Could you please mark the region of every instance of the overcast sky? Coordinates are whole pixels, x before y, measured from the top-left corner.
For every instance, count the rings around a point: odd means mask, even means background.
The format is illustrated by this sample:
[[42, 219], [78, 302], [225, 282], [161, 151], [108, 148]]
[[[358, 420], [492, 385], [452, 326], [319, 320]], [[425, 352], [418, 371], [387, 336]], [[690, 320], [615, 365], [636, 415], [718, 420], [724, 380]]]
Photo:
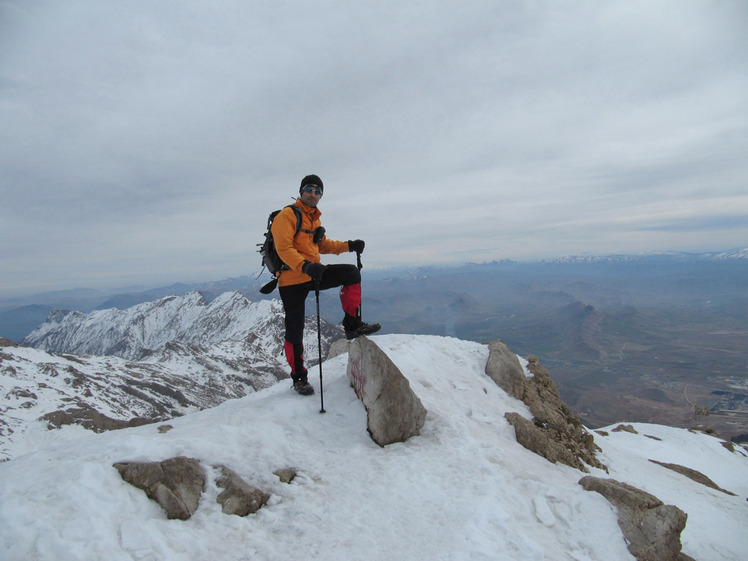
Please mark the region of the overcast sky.
[[0, 0], [0, 296], [76, 287], [106, 287], [217, 279], [260, 272], [256, 243], [260, 242], [269, 212], [291, 202], [304, 175], [315, 172], [324, 179], [323, 222], [331, 239], [365, 239], [364, 263], [369, 267], [533, 259], [579, 254], [633, 253], [666, 250], [709, 251], [748, 247], [748, 4], [745, 0], [601, 1], [271, 1]]

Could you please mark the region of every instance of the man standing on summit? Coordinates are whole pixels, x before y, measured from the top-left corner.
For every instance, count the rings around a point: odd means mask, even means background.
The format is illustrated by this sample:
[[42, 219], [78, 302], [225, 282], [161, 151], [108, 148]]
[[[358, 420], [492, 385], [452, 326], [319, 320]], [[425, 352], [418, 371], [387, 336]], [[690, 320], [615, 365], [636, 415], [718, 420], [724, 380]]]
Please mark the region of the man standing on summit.
[[299, 196], [293, 206], [301, 208], [301, 225], [297, 234], [297, 217], [293, 208], [285, 207], [273, 221], [271, 230], [278, 255], [289, 268], [280, 272], [278, 284], [285, 314], [285, 354], [290, 367], [295, 390], [302, 395], [312, 395], [314, 391], [307, 378], [307, 371], [304, 365], [303, 333], [305, 314], [305, 301], [310, 291], [316, 288], [323, 290], [341, 286], [340, 297], [344, 314], [343, 325], [347, 339], [374, 333], [380, 329], [380, 325], [363, 323], [360, 315], [361, 293], [361, 277], [359, 269], [355, 265], [343, 264], [322, 265], [320, 261], [320, 254], [340, 254], [344, 252], [362, 253], [366, 244], [361, 240], [343, 242], [328, 239], [320, 221], [321, 213], [317, 206], [323, 194], [323, 181], [316, 175], [308, 175], [301, 181]]

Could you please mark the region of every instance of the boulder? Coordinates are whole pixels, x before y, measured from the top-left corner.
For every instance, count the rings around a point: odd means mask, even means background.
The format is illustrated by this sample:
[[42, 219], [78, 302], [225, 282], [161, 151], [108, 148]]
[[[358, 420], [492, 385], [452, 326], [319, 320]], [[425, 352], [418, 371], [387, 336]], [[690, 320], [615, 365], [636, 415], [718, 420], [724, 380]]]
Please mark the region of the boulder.
[[604, 479], [588, 476], [582, 478], [578, 483], [587, 490], [599, 492], [618, 510], [618, 522], [626, 540], [629, 551], [638, 561], [682, 561], [690, 558], [681, 553], [680, 535], [686, 524], [687, 516], [681, 509], [672, 505], [666, 505], [656, 497], [632, 486], [612, 479]]
[[133, 462], [117, 463], [113, 466], [118, 470], [123, 480], [144, 491], [149, 498], [157, 502], [166, 513], [168, 519], [188, 520], [197, 509], [206, 479], [205, 473], [201, 467], [198, 460], [184, 457], [176, 457], [160, 462]]
[[294, 480], [297, 475], [297, 469], [289, 467], [290, 468], [286, 468], [280, 469], [273, 473], [279, 478], [282, 483], [290, 484]]
[[511, 396], [517, 399], [523, 399], [525, 391], [526, 377], [523, 369], [516, 354], [512, 353], [505, 343], [499, 339], [489, 344], [489, 357], [485, 368], [485, 372], [494, 382]]
[[385, 353], [374, 342], [362, 335], [349, 344], [349, 359], [347, 369], [347, 376], [359, 398], [363, 403], [367, 412], [367, 428], [373, 440], [382, 447], [397, 442], [403, 442], [419, 433], [425, 421], [426, 411], [421, 402], [412, 390], [407, 379]]
[[222, 507], [222, 512], [226, 514], [242, 516], [246, 516], [254, 513], [267, 503], [270, 498], [270, 495], [248, 484], [237, 474], [231, 469], [224, 466], [216, 466], [220, 471], [220, 475], [216, 479], [216, 483], [217, 487], [223, 490], [217, 497], [217, 501]]

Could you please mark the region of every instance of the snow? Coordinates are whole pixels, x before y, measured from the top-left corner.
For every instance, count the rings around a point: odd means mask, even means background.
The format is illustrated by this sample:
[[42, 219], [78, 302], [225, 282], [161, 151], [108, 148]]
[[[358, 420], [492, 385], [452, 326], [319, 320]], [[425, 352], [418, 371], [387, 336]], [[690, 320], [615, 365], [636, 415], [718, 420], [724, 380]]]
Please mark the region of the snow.
[[153, 302], [147, 302], [122, 310], [115, 308], [94, 311], [88, 314], [77, 312], [53, 311], [45, 322], [26, 337], [25, 343], [43, 350], [118, 356], [129, 359], [138, 359], [145, 349], [152, 350], [161, 349], [171, 342], [176, 341], [204, 346], [230, 340], [244, 340], [250, 333], [268, 341], [269, 346], [277, 346], [278, 336], [271, 330], [263, 329], [270, 322], [282, 318], [282, 303], [278, 300], [250, 302], [238, 291], [223, 293], [209, 304], [200, 292], [191, 292], [182, 296], [168, 296]]
[[[531, 417], [525, 406], [498, 388], [483, 372], [489, 349], [477, 343], [435, 336], [388, 335], [371, 337], [402, 370], [429, 413], [420, 436], [381, 449], [366, 432], [366, 412], [345, 377], [347, 354], [323, 363], [325, 414], [319, 414], [319, 395], [305, 398], [294, 393], [287, 381], [211, 409], [168, 421], [175, 428], [162, 434], [152, 425], [94, 435], [80, 429], [57, 431], [36, 450], [0, 465], [0, 553], [7, 560], [252, 560], [316, 559], [350, 561], [386, 560], [611, 561], [632, 559], [617, 523], [615, 509], [599, 494], [586, 491], [576, 482], [586, 474], [566, 466], [553, 464], [520, 446], [503, 415], [509, 410]], [[625, 481], [685, 510], [690, 517], [682, 536], [685, 553], [700, 561], [741, 560], [748, 549], [748, 458], [742, 448], [730, 453], [715, 437], [657, 425], [633, 424], [639, 434], [608, 431], [608, 436], [594, 435], [611, 474], [590, 468], [590, 475]], [[167, 520], [162, 510], [141, 491], [124, 482], [111, 464], [122, 461], [158, 461], [182, 455], [199, 459], [209, 476], [198, 510], [189, 521]], [[212, 465], [229, 466], [251, 484], [272, 494], [268, 505], [246, 518], [222, 514]], [[648, 460], [682, 464], [702, 472], [737, 497], [710, 489]], [[291, 484], [281, 483], [273, 471], [294, 466], [300, 473]], [[313, 369], [312, 381], [319, 391], [318, 369]]]
[[[237, 292], [224, 293], [208, 305], [200, 294], [195, 292], [181, 297], [168, 297], [121, 311], [114, 309], [87, 315], [76, 312], [51, 313], [50, 320], [36, 330], [40, 346], [57, 347], [57, 354], [33, 347], [11, 346], [0, 348], [0, 462], [34, 449], [36, 440], [46, 438], [47, 424], [33, 422], [52, 412], [87, 407], [116, 420], [126, 422], [134, 417], [153, 418], [191, 413], [269, 386], [288, 376], [289, 369], [283, 353], [283, 304], [278, 300], [251, 302]], [[324, 354], [333, 340], [342, 336], [342, 327], [331, 325], [322, 320], [322, 347]], [[306, 349], [317, 349], [317, 327], [314, 317], [307, 317], [304, 341]], [[154, 347], [137, 361], [125, 357], [144, 354], [143, 340]], [[308, 367], [318, 363], [317, 352], [307, 357]], [[126, 356], [106, 353], [118, 349]], [[93, 355], [79, 354], [81, 350], [98, 353]]]

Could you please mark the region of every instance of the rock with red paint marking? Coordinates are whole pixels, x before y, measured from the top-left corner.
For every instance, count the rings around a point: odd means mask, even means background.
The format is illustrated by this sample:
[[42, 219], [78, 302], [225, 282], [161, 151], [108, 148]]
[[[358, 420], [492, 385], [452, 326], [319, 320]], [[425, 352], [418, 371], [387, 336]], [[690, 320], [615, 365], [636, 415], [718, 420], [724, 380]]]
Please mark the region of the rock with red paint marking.
[[424, 424], [427, 411], [411, 388], [408, 380], [386, 354], [372, 341], [365, 336], [361, 336], [350, 342], [347, 376], [357, 395], [363, 403], [367, 412], [367, 428], [372, 438], [378, 445], [383, 446], [397, 442], [403, 442], [419, 433]]

